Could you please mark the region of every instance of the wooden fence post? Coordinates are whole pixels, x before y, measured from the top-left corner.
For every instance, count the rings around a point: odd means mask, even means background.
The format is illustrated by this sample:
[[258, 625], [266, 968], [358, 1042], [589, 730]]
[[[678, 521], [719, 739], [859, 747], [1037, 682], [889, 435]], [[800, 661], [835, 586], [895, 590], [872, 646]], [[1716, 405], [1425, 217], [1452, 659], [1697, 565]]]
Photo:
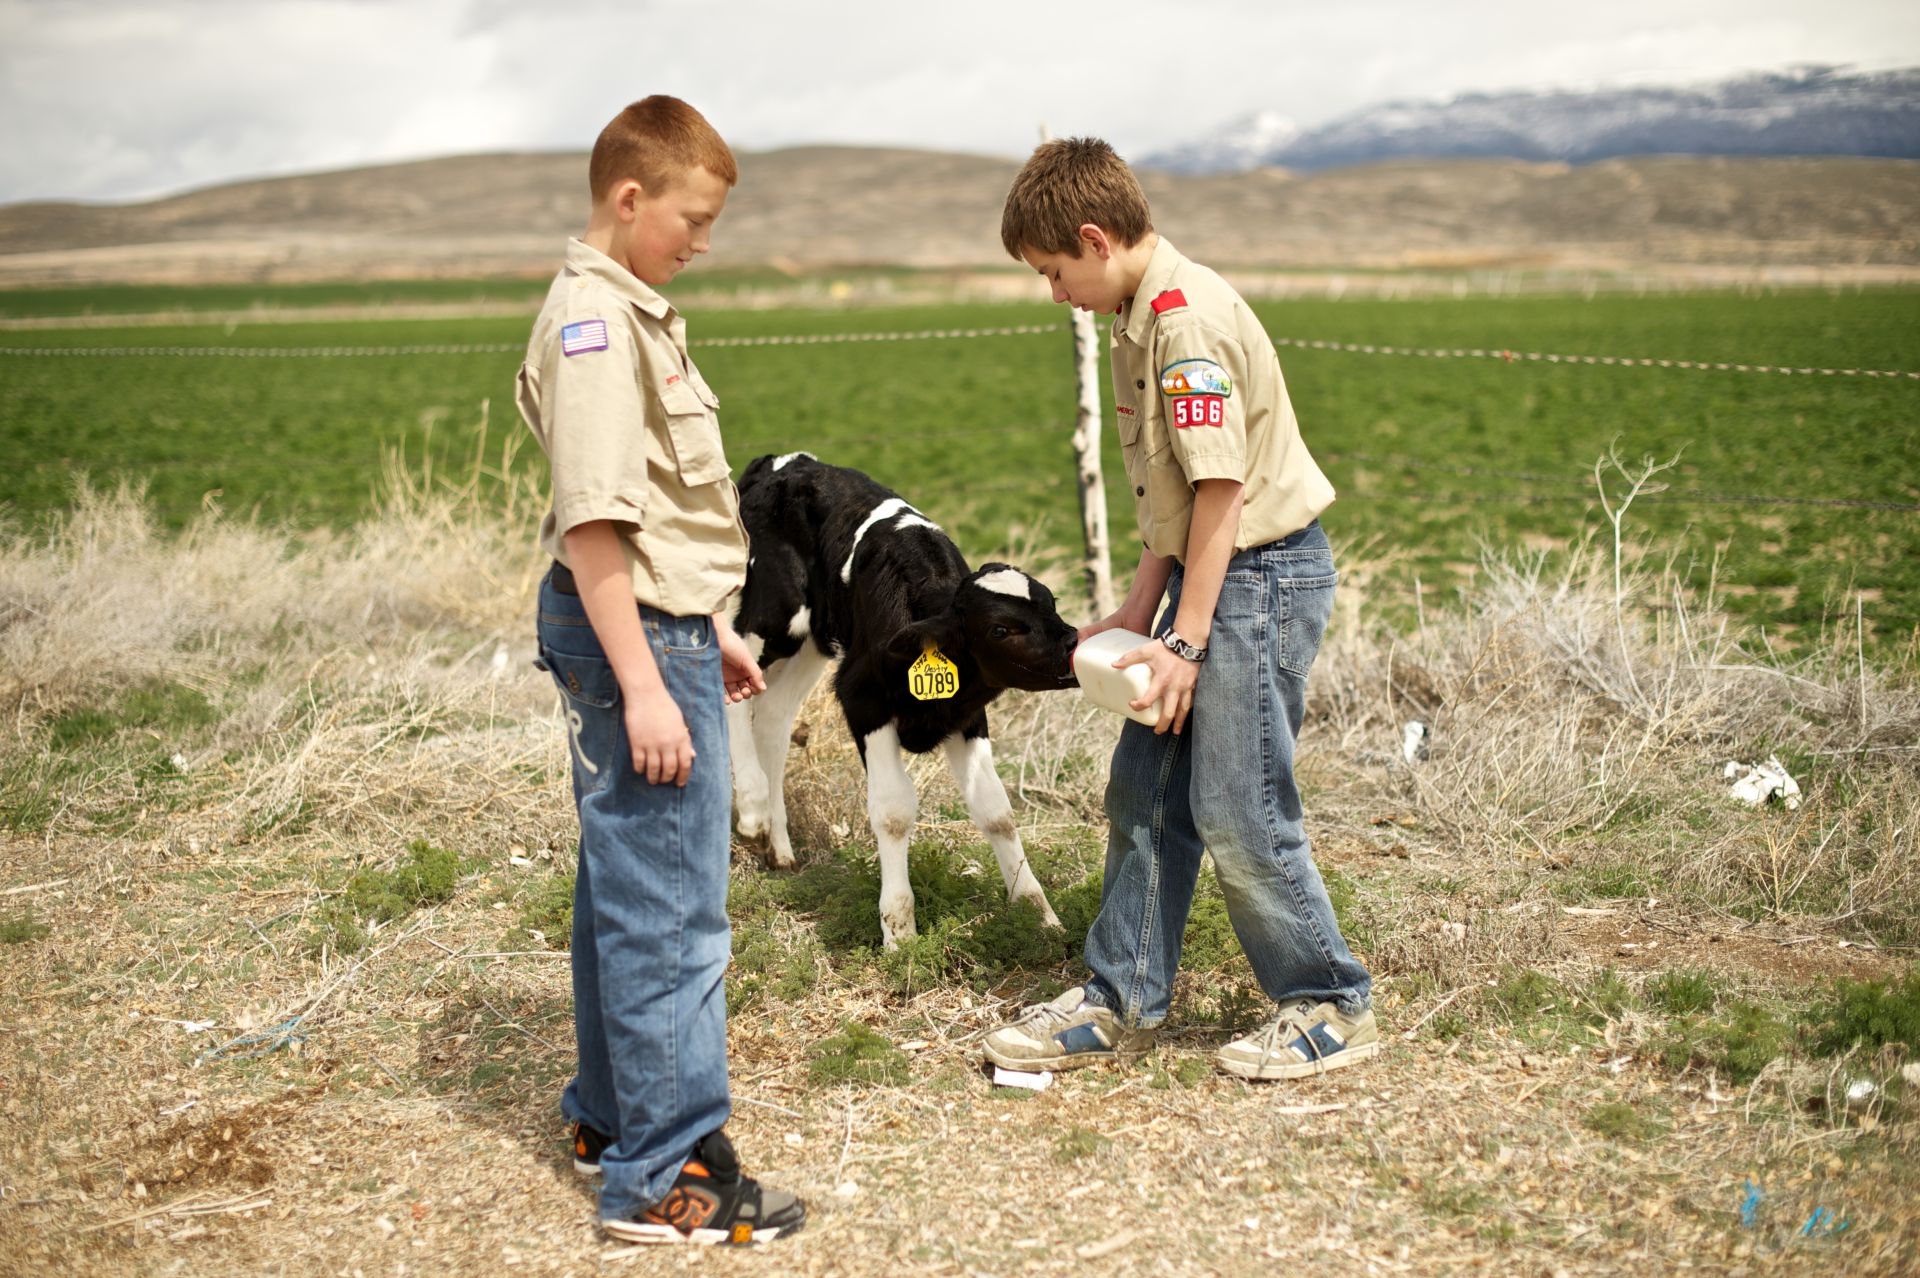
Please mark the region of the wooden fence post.
[[1076, 310], [1072, 314], [1078, 389], [1078, 406], [1073, 441], [1087, 578], [1096, 618], [1105, 618], [1115, 610], [1109, 548], [1109, 531], [1100, 447], [1101, 429], [1097, 336], [1092, 314]]
[[[1096, 619], [1110, 615], [1115, 609], [1109, 547], [1109, 531], [1100, 447], [1101, 434], [1098, 338], [1092, 314], [1075, 309], [1070, 311], [1078, 392], [1076, 423], [1072, 440], [1076, 461], [1076, 477], [1083, 537], [1084, 557], [1083, 564]], [[1040, 130], [1043, 143], [1051, 139], [1051, 132], [1043, 122]]]

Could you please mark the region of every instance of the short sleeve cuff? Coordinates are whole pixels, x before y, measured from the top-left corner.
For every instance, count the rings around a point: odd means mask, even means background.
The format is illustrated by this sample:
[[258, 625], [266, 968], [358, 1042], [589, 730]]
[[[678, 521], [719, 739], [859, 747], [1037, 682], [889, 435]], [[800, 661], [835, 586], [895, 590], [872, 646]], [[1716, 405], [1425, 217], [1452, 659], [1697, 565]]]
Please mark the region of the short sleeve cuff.
[[554, 508], [556, 531], [562, 535], [583, 524], [603, 520], [639, 527], [644, 526], [644, 506], [614, 494], [582, 494], [563, 500], [556, 497]]
[[1246, 478], [1246, 463], [1244, 457], [1233, 454], [1204, 454], [1197, 456], [1187, 456], [1183, 461], [1183, 469], [1190, 483], [1196, 483], [1205, 479], [1226, 479], [1244, 483]]

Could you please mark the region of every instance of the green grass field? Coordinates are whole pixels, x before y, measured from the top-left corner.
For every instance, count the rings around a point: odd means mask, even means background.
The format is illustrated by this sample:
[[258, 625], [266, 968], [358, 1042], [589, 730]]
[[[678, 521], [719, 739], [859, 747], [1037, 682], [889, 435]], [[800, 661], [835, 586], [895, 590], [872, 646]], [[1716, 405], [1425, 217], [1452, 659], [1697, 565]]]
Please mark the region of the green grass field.
[[[1736, 607], [1777, 634], [1805, 636], [1826, 617], [1851, 619], [1858, 591], [1877, 648], [1905, 647], [1920, 618], [1920, 381], [1405, 357], [1282, 348], [1283, 363], [1306, 436], [1342, 494], [1325, 521], [1337, 543], [1394, 556], [1393, 588], [1410, 610], [1416, 576], [1433, 604], [1471, 571], [1482, 547], [1561, 545], [1606, 526], [1592, 489], [1593, 464], [1615, 439], [1624, 458], [1681, 456], [1665, 492], [1636, 503], [1628, 522], [1634, 539], [1680, 557], [1702, 585], [1713, 562]], [[178, 527], [214, 492], [226, 509], [299, 524], [351, 522], [375, 500], [383, 450], [434, 451], [443, 466], [469, 459], [486, 402], [490, 452], [520, 427], [511, 400], [517, 353], [300, 358], [0, 355], [0, 433], [8, 460], [0, 497], [19, 528], [68, 503], [75, 475], [145, 480], [159, 518]], [[1040, 304], [694, 313], [694, 353], [723, 399], [722, 420], [736, 470], [761, 452], [801, 449], [868, 470], [948, 527], [975, 561], [1014, 545], [1072, 546], [1079, 538], [1068, 442], [1075, 398], [1065, 312]], [[1382, 301], [1287, 301], [1257, 307], [1274, 336], [1413, 347], [1460, 347], [1864, 369], [1919, 367], [1920, 292]], [[37, 330], [0, 334], [4, 347], [325, 347], [445, 343], [520, 344], [527, 320], [496, 318]], [[703, 338], [913, 330], [1056, 323], [1056, 334], [795, 346], [701, 347]], [[498, 281], [294, 290], [280, 304], [511, 299], [539, 290]], [[139, 289], [66, 294], [66, 313], [250, 305], [259, 291]], [[1106, 470], [1122, 581], [1131, 564], [1130, 501], [1109, 427]], [[58, 294], [0, 294], [0, 314], [58, 313]]]

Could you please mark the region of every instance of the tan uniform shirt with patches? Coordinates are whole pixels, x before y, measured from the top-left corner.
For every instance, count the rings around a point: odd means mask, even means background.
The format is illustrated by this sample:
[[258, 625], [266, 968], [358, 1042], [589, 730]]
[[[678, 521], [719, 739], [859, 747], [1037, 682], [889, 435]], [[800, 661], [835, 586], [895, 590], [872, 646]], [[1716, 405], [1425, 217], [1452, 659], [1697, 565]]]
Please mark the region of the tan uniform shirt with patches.
[[586, 522], [609, 519], [621, 537], [631, 566], [633, 593], [640, 602], [677, 617], [713, 614], [744, 584], [748, 543], [717, 422], [717, 399], [687, 354], [684, 320], [664, 298], [611, 258], [575, 237], [535, 323], [517, 385], [517, 406], [550, 460], [553, 504], [539, 531], [540, 546], [566, 564], [565, 532]]
[[1214, 272], [1187, 259], [1162, 237], [1154, 249], [1136, 295], [1123, 305], [1112, 326], [1111, 351], [1118, 429], [1143, 541], [1157, 555], [1185, 558], [1196, 481], [1222, 477], [1244, 483], [1244, 500], [1235, 551], [1277, 540], [1306, 526], [1334, 500], [1335, 491], [1304, 445], [1272, 342], [1249, 306]]

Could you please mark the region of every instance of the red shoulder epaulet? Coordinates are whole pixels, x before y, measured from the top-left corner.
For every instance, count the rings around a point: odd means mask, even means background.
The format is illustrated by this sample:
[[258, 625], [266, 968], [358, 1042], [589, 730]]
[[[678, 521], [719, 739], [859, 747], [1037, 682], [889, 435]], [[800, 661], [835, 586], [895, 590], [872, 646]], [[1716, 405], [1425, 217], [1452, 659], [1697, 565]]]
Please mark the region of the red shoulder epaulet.
[[1182, 291], [1178, 289], [1171, 289], [1162, 293], [1153, 299], [1151, 303], [1151, 308], [1156, 315], [1161, 314], [1170, 309], [1186, 307], [1187, 303]]

